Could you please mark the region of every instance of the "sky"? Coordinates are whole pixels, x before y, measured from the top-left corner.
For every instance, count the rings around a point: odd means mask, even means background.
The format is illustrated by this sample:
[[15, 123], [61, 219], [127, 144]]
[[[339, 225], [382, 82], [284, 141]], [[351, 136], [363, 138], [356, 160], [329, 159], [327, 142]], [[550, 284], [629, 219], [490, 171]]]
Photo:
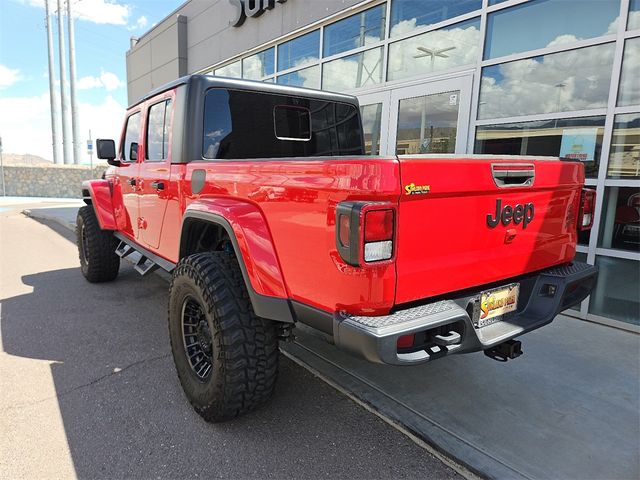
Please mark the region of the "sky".
[[[118, 138], [127, 102], [126, 79], [126, 54], [132, 36], [141, 36], [183, 3], [183, 0], [71, 0], [75, 28], [77, 95], [82, 163], [89, 163], [86, 145], [90, 129], [92, 138]], [[37, 155], [49, 160], [53, 160], [52, 145], [44, 0], [0, 0], [0, 135], [5, 153], [28, 154]], [[52, 17], [55, 61], [56, 95], [60, 102], [57, 18]], [[49, 0], [51, 12], [57, 12], [57, 0]], [[66, 51], [67, 83], [69, 76], [68, 63], [69, 57]], [[66, 33], [66, 15], [63, 25]], [[59, 125], [58, 130], [61, 138], [62, 131]]]

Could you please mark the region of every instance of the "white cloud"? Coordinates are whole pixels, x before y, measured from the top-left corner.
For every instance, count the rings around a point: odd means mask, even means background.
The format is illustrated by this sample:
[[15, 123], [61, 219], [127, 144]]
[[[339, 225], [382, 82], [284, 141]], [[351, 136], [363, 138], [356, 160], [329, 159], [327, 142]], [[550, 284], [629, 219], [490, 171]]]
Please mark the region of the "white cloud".
[[[396, 80], [429, 73], [475, 63], [480, 45], [480, 37], [479, 24], [465, 22], [453, 26], [433, 31], [392, 44], [389, 51], [389, 80]], [[400, 34], [415, 28], [416, 21], [414, 19], [401, 22], [394, 27], [393, 34]]]
[[102, 71], [99, 77], [87, 76], [81, 77], [77, 82], [77, 89], [84, 90], [96, 88], [103, 88], [107, 91], [112, 91], [125, 85], [124, 82], [119, 79], [116, 74], [109, 72]]
[[[6, 153], [27, 154], [37, 155], [49, 160], [53, 160], [49, 95], [45, 93], [39, 96], [27, 97], [0, 97], [0, 110], [3, 114], [0, 118], [0, 131], [3, 142], [3, 148]], [[89, 128], [92, 133], [92, 138], [109, 138], [118, 139], [125, 112], [125, 108], [121, 105], [111, 96], [107, 96], [100, 104], [94, 105], [86, 103], [79, 103], [79, 140], [81, 144], [81, 163], [88, 163], [89, 158], [86, 152], [86, 144]], [[62, 130], [59, 124], [58, 129], [61, 141]]]
[[19, 69], [12, 69], [0, 63], [0, 90], [7, 88], [19, 81], [21, 77]]
[[610, 82], [614, 50], [614, 44], [605, 44], [596, 46], [512, 62], [489, 68], [482, 79], [480, 102], [480, 118], [494, 118], [532, 114], [599, 108], [606, 106]]
[[[131, 7], [126, 4], [119, 3], [115, 0], [82, 0], [71, 3], [73, 17], [99, 24], [127, 25], [129, 16], [131, 12]], [[22, 3], [41, 8], [44, 8], [44, 0], [18, 0]], [[57, 2], [54, 0], [50, 0], [50, 10], [54, 13], [57, 9]], [[60, 0], [66, 13], [65, 3]]]
[[140, 29], [144, 29], [148, 24], [148, 19], [144, 15], [140, 17], [139, 17], [136, 22], [132, 25], [128, 27], [128, 31], [132, 31]]

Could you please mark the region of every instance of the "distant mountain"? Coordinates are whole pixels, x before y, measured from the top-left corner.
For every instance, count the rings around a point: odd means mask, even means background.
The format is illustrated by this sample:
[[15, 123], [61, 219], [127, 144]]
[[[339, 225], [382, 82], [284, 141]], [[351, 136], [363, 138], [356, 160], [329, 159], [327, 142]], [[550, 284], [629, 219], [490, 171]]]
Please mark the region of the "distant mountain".
[[53, 162], [36, 155], [26, 154], [20, 154], [2, 153], [3, 165], [42, 165], [44, 166], [49, 165], [53, 165]]

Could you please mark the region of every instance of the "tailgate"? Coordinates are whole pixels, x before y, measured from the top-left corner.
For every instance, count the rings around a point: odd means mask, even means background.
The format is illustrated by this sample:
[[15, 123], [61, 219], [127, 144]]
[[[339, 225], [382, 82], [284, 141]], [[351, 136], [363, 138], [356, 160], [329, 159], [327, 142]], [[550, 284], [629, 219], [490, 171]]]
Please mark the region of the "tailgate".
[[521, 157], [505, 158], [449, 158], [399, 157], [402, 188], [399, 209], [396, 304], [402, 303], [494, 282], [570, 261], [574, 257], [577, 238], [576, 220], [584, 174], [583, 166], [579, 163]]

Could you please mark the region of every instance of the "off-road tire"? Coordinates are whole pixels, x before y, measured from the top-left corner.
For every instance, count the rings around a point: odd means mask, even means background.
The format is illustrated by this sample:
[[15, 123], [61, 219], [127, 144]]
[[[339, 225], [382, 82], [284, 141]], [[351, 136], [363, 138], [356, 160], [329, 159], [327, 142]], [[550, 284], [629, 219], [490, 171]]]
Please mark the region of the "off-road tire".
[[79, 209], [76, 222], [76, 236], [82, 274], [90, 282], [95, 283], [111, 281], [117, 277], [120, 264], [120, 257], [115, 253], [118, 243], [112, 232], [101, 229], [93, 207], [89, 204]]
[[[191, 255], [181, 260], [174, 271], [169, 294], [168, 323], [172, 351], [177, 372], [186, 396], [198, 414], [209, 422], [219, 422], [229, 420], [259, 407], [268, 401], [273, 394], [278, 372], [278, 341], [274, 322], [260, 318], [254, 312], [237, 259], [231, 254], [224, 252], [210, 252]], [[194, 299], [199, 305], [209, 328], [211, 341], [211, 366], [208, 378], [199, 378], [189, 359], [187, 343], [183, 334], [183, 323], [184, 305]]]

